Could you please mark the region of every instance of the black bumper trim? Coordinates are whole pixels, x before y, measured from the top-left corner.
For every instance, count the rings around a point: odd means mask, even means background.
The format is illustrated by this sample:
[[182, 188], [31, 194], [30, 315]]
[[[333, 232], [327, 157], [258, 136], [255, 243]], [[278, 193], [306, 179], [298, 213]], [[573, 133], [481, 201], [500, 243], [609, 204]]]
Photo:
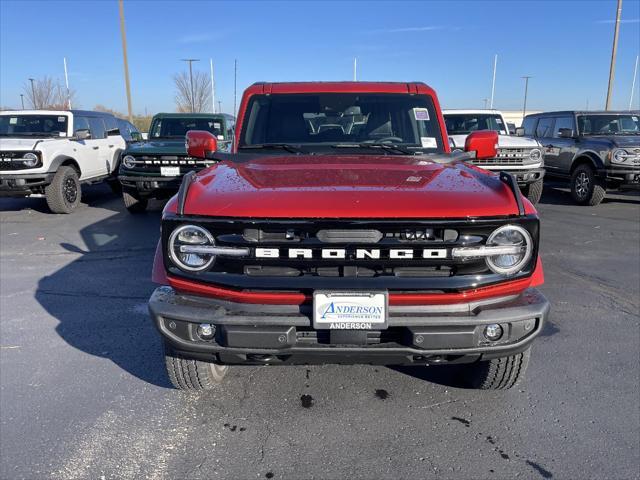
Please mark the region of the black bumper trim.
[[[415, 357], [454, 356], [458, 362], [465, 356], [469, 362], [482, 357], [490, 358], [511, 355], [525, 349], [541, 331], [549, 311], [549, 301], [535, 289], [529, 289], [519, 296], [500, 299], [499, 303], [482, 303], [459, 305], [457, 313], [449, 306], [431, 306], [425, 312], [424, 306], [412, 307], [389, 307], [389, 334], [402, 332], [403, 338], [385, 343], [358, 345], [322, 344], [305, 342], [305, 335], [321, 335], [312, 329], [311, 312], [303, 307], [261, 305], [263, 312], [243, 311], [243, 304], [219, 303], [213, 299], [205, 299], [206, 306], [193, 297], [179, 295], [169, 287], [159, 287], [152, 295], [149, 302], [150, 312], [156, 326], [164, 338], [184, 355], [233, 363], [310, 363], [315, 356], [324, 363], [362, 363], [358, 358], [377, 359], [374, 363], [387, 364], [415, 364]], [[505, 340], [491, 344], [478, 337], [483, 325], [497, 322], [505, 327]], [[199, 341], [193, 332], [198, 323], [210, 323], [216, 325], [219, 334], [214, 342]], [[387, 334], [385, 330], [372, 332], [381, 336]], [[296, 339], [295, 329], [299, 329], [302, 335]], [[463, 348], [472, 341], [473, 347]], [[170, 330], [171, 323], [176, 334]]]
[[0, 174], [0, 196], [25, 196], [33, 193], [33, 189], [45, 187], [51, 183], [56, 172], [43, 172], [45, 173], [21, 174]]

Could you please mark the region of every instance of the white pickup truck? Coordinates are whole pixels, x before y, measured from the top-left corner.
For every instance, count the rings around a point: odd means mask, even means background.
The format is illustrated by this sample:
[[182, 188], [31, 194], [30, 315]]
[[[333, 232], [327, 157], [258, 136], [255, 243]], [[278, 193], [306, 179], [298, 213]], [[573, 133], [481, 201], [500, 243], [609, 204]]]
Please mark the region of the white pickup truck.
[[534, 139], [509, 135], [507, 124], [501, 112], [497, 110], [444, 110], [443, 113], [448, 133], [452, 143], [452, 150], [464, 150], [466, 137], [473, 131], [484, 130], [490, 130], [497, 131], [499, 135], [498, 150], [498, 156], [494, 158], [471, 161], [477, 166], [494, 171], [505, 171], [511, 173], [516, 179], [523, 193], [532, 203], [537, 204], [541, 197], [543, 188], [544, 167], [543, 152], [539, 143]]
[[127, 144], [120, 131], [124, 122], [108, 113], [76, 110], [66, 111], [35, 110], [31, 111], [0, 111], [0, 196], [17, 196], [44, 195], [51, 211], [55, 213], [70, 213], [80, 204], [81, 184], [94, 183], [106, 180], [114, 187], [118, 185], [116, 177], [119, 159]]

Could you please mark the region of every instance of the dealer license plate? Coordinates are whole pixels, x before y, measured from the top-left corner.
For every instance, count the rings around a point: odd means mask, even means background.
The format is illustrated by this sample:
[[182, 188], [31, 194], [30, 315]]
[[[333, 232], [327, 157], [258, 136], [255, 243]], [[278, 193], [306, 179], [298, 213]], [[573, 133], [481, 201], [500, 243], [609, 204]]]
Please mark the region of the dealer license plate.
[[388, 292], [336, 292], [318, 291], [314, 293], [313, 311], [314, 309], [313, 324], [315, 329], [377, 330], [387, 328], [388, 308]]
[[161, 176], [179, 176], [180, 174], [180, 167], [160, 167], [160, 170]]

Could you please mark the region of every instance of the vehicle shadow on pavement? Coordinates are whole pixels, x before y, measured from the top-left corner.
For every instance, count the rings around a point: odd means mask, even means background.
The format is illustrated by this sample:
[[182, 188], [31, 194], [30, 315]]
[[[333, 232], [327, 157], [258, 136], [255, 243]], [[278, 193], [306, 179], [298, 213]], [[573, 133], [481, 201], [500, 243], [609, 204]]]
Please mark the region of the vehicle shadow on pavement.
[[[568, 185], [565, 183], [554, 181], [545, 181], [543, 193], [539, 204], [578, 206], [572, 197]], [[622, 192], [613, 191], [608, 192], [602, 203], [619, 203], [640, 205], [640, 194], [628, 191]], [[587, 208], [594, 208], [592, 207], [584, 207]]]
[[130, 374], [153, 385], [170, 387], [164, 371], [160, 338], [148, 316], [147, 301], [154, 287], [150, 280], [152, 263], [159, 232], [161, 206], [153, 205], [151, 211], [138, 215], [132, 215], [125, 211], [120, 199], [109, 194], [103, 189], [104, 201], [100, 200], [101, 210], [96, 209], [95, 214], [100, 220], [84, 227], [79, 231], [82, 241], [77, 244], [62, 242], [54, 255], [74, 259], [54, 273], [40, 279], [36, 293], [36, 299], [48, 313], [60, 321], [55, 330], [68, 344], [88, 354], [108, 359]]
[[[47, 214], [51, 214], [43, 195], [42, 197], [34, 197], [14, 198], [10, 197], [0, 198], [0, 211], [19, 211], [28, 209]], [[105, 206], [115, 199], [120, 198], [120, 194], [112, 193], [107, 186], [94, 186], [82, 187], [81, 206], [98, 207], [102, 207], [109, 208]]]
[[449, 387], [465, 389], [470, 387], [465, 385], [464, 374], [466, 365], [433, 365], [429, 366], [389, 366], [390, 369], [414, 378], [426, 381], [431, 383]]

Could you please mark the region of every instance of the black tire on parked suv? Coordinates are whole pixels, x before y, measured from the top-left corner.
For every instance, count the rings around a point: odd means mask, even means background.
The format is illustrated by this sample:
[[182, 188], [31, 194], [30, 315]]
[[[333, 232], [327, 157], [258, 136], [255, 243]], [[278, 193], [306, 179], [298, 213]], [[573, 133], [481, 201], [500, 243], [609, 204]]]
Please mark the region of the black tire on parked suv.
[[529, 362], [530, 354], [530, 347], [524, 351], [511, 356], [498, 358], [473, 364], [466, 367], [467, 381], [468, 386], [478, 389], [489, 390], [503, 390], [513, 388], [525, 377], [525, 373]]
[[73, 167], [65, 165], [59, 167], [55, 174], [51, 183], [45, 187], [45, 196], [48, 207], [54, 213], [65, 214], [69, 214], [79, 205], [81, 197], [81, 188], [77, 171]]
[[573, 198], [578, 204], [583, 205], [595, 206], [601, 203], [605, 196], [606, 190], [604, 182], [596, 176], [596, 173], [592, 166], [585, 164], [581, 164], [573, 172], [571, 178], [571, 193]]
[[522, 193], [531, 203], [535, 205], [540, 201], [542, 195], [543, 189], [543, 179], [540, 179], [523, 187], [522, 188]]
[[140, 198], [139, 194], [136, 190], [125, 187], [122, 187], [122, 195], [124, 204], [127, 209], [130, 213], [141, 213], [146, 211], [148, 200]]
[[168, 376], [172, 384], [176, 389], [200, 391], [213, 389], [222, 382], [228, 370], [228, 366], [210, 362], [184, 358], [179, 355], [170, 345], [165, 342], [164, 346], [165, 350], [165, 363]]

